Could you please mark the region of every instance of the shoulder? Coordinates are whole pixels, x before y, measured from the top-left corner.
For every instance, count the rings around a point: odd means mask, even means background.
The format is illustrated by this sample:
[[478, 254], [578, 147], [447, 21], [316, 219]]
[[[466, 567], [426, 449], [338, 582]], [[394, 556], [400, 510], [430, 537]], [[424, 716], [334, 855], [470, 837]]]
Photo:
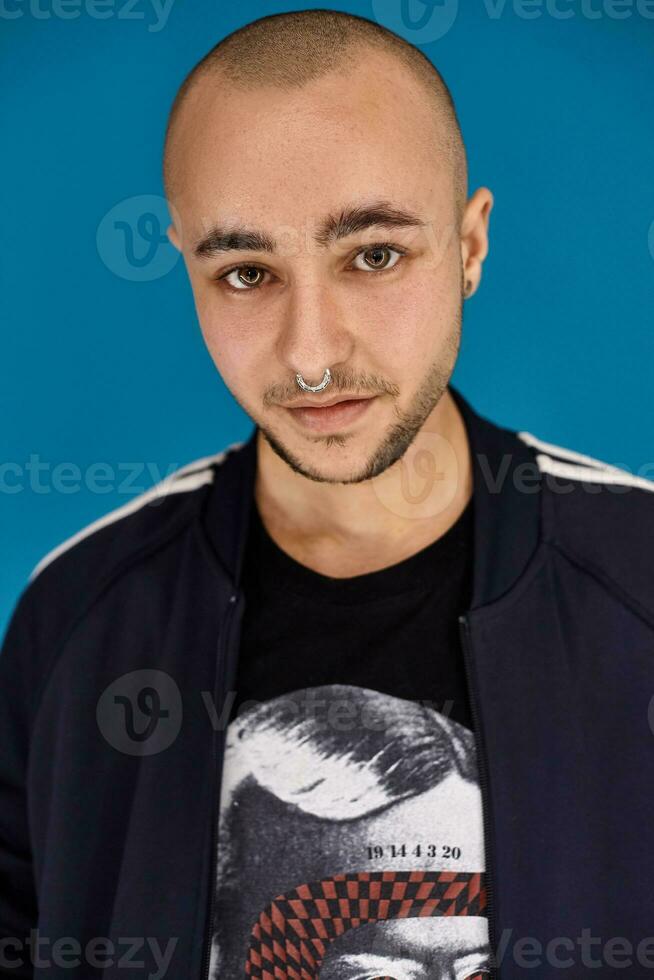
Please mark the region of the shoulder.
[[52, 617], [55, 621], [64, 621], [95, 595], [102, 586], [120, 572], [164, 546], [193, 522], [201, 509], [206, 493], [227, 457], [241, 448], [243, 441], [232, 443], [216, 454], [197, 459], [181, 467], [123, 505], [109, 511], [62, 541], [44, 555], [34, 567], [20, 596], [18, 605], [30, 607], [39, 619]]
[[543, 478], [544, 516], [547, 534], [559, 549], [597, 575], [613, 583], [654, 613], [654, 481], [639, 473], [613, 465], [577, 450], [547, 442], [527, 431], [519, 431], [515, 435], [531, 449]]
[[55, 564], [61, 571], [64, 565], [91, 556], [95, 551], [106, 562], [107, 557], [124, 558], [131, 551], [142, 548], [148, 541], [166, 537], [167, 532], [192, 519], [197, 508], [200, 490], [213, 482], [216, 471], [230, 453], [239, 449], [244, 443], [236, 441], [217, 454], [197, 459], [183, 466], [125, 504], [108, 512], [64, 540], [44, 555], [33, 569], [29, 577], [30, 583], [43, 574], [46, 568]]
[[[218, 478], [224, 461], [243, 446], [244, 442], [234, 442], [218, 453], [192, 461], [121, 506], [110, 511], [64, 540], [43, 556], [33, 569], [16, 601], [5, 630], [0, 657], [0, 697], [16, 691], [31, 711], [36, 711], [38, 696], [72, 624], [87, 612], [106, 587], [134, 569], [139, 573], [145, 563], [161, 554], [162, 550], [190, 527], [200, 513], [210, 487]], [[175, 556], [167, 555], [168, 564], [175, 561]]]

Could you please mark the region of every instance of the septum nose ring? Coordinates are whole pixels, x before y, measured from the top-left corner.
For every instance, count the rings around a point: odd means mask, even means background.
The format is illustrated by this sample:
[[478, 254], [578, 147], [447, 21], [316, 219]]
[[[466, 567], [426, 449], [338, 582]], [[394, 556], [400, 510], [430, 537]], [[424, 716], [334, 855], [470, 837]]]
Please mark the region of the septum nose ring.
[[332, 379], [329, 368], [326, 368], [324, 374], [323, 379], [317, 386], [307, 385], [300, 373], [296, 373], [296, 381], [300, 388], [306, 391], [316, 392], [324, 389], [331, 383]]

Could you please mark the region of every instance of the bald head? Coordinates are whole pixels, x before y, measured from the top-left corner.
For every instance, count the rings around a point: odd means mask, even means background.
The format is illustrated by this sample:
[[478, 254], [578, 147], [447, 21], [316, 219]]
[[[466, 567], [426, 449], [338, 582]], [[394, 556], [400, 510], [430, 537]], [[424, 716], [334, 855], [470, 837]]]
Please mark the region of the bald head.
[[[230, 87], [245, 92], [271, 87], [283, 90], [299, 89], [311, 81], [334, 72], [346, 72], [364, 61], [368, 52], [380, 52], [394, 58], [407, 69], [419, 84], [434, 115], [435, 165], [445, 164], [451, 173], [456, 215], [459, 221], [465, 205], [467, 190], [467, 169], [465, 149], [452, 97], [442, 77], [426, 56], [411, 44], [377, 23], [355, 15], [332, 10], [316, 9], [275, 14], [258, 19], [231, 33], [212, 48], [184, 79], [170, 110], [164, 145], [163, 176], [166, 195], [169, 201], [174, 202], [185, 180], [180, 151], [184, 135], [180, 122], [192, 94], [200, 100], [205, 89], [214, 95], [222, 89], [228, 100]], [[370, 85], [383, 84], [383, 80], [373, 75]]]

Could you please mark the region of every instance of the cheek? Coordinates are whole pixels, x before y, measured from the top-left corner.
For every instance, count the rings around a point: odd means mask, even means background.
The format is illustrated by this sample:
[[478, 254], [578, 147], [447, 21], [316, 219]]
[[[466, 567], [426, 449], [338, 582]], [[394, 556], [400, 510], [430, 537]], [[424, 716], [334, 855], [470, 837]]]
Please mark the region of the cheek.
[[247, 314], [246, 303], [239, 304], [238, 299], [231, 304], [225, 303], [217, 291], [222, 288], [211, 282], [191, 280], [197, 317], [204, 342], [215, 364], [228, 387], [233, 388], [232, 382], [236, 383], [257, 373], [259, 364], [264, 358], [263, 348], [266, 332], [258, 323], [256, 333], [253, 329], [252, 316]]
[[270, 359], [261, 355], [253, 342], [252, 331], [248, 335], [238, 333], [233, 321], [227, 324], [221, 318], [215, 317], [208, 321], [202, 329], [204, 340], [213, 361], [224, 383], [233, 394], [238, 395], [242, 392], [262, 390], [267, 380], [265, 366], [270, 364]]
[[388, 292], [384, 298], [384, 302], [361, 311], [360, 323], [364, 324], [365, 335], [370, 341], [370, 349], [387, 362], [390, 358], [393, 364], [414, 365], [418, 373], [422, 373], [430, 359], [436, 356], [444, 341], [451, 333], [460, 308], [459, 280], [451, 276], [438, 276], [432, 272], [398, 284], [398, 288]]

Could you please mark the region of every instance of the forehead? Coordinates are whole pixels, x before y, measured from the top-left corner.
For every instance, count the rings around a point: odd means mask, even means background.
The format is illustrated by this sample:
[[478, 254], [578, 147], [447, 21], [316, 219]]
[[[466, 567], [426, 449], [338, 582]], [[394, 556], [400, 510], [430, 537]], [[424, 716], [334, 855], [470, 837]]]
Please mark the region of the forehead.
[[192, 221], [194, 230], [219, 218], [238, 221], [265, 218], [270, 228], [286, 223], [311, 227], [340, 202], [374, 197], [399, 201], [418, 209], [451, 195], [447, 160], [438, 147], [441, 123], [423, 85], [397, 60], [377, 52], [367, 52], [362, 60], [292, 90], [266, 87], [243, 91], [211, 75], [192, 88], [179, 115], [171, 148], [177, 173], [175, 205], [187, 222]]
[[415, 966], [426, 966], [429, 972], [416, 974], [420, 979], [449, 976], [455, 971], [457, 977], [469, 976], [476, 968], [485, 965], [484, 959], [489, 950], [487, 939], [487, 920], [479, 916], [466, 917], [430, 918], [424, 917], [387, 920], [369, 924], [345, 932], [330, 943], [320, 971], [320, 980], [340, 980], [363, 976], [395, 976], [399, 965], [401, 976], [416, 977]]

